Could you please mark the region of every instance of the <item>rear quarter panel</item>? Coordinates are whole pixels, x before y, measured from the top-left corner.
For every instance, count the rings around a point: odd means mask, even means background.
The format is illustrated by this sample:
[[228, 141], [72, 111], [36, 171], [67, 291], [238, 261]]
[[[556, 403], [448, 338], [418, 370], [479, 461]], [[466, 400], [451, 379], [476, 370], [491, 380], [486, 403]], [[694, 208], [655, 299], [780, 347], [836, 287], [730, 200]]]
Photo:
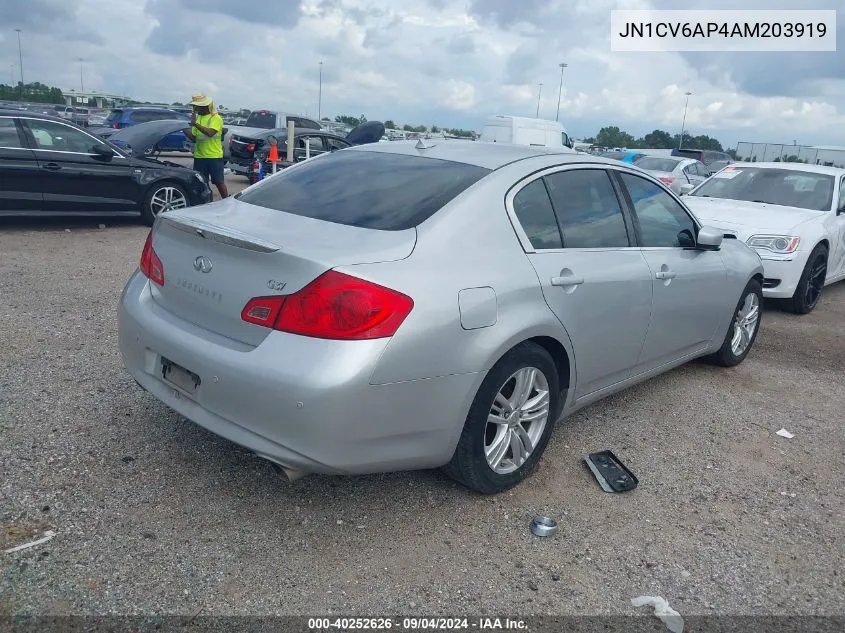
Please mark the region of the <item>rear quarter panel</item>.
[[[512, 184], [531, 171], [528, 164], [516, 164], [500, 169], [472, 187], [418, 227], [418, 241], [412, 254], [405, 260], [390, 263], [347, 267], [348, 271], [408, 294], [414, 301], [414, 309], [388, 345], [371, 378], [373, 385], [448, 375], [487, 371], [512, 347], [529, 338], [541, 336], [554, 338], [563, 346], [572, 361], [571, 372], [575, 371], [568, 335], [545, 302], [537, 276], [517, 238], [505, 209], [505, 195]], [[495, 295], [496, 311], [493, 325], [468, 330], [462, 325], [459, 304], [459, 291], [473, 288], [492, 288]]]

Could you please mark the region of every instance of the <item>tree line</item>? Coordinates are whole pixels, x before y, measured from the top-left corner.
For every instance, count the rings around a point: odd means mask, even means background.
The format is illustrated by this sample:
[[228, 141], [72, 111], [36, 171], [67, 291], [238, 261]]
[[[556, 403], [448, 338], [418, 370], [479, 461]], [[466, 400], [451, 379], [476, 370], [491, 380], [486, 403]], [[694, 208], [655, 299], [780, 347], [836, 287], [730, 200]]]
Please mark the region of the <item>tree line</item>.
[[18, 82], [14, 85], [9, 85], [0, 83], [0, 100], [14, 102], [24, 101], [48, 104], [64, 104], [65, 102], [61, 89], [45, 85], [39, 82], [33, 82], [22, 84]]
[[645, 149], [673, 149], [680, 145], [685, 148], [707, 150], [724, 151], [720, 142], [716, 139], [706, 135], [693, 136], [685, 132], [681, 143], [680, 135], [657, 129], [641, 137], [637, 138], [615, 126], [608, 126], [600, 129], [596, 136], [584, 139], [584, 142], [610, 148]]

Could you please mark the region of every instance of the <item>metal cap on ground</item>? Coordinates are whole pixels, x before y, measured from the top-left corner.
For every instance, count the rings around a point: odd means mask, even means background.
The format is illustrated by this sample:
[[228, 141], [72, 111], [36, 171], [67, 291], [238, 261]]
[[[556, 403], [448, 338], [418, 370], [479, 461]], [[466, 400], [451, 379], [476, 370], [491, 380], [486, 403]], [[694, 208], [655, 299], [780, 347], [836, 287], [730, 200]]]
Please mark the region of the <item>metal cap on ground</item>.
[[542, 537], [548, 537], [554, 535], [558, 530], [558, 525], [556, 521], [550, 517], [540, 516], [535, 516], [531, 523], [530, 530], [535, 536]]

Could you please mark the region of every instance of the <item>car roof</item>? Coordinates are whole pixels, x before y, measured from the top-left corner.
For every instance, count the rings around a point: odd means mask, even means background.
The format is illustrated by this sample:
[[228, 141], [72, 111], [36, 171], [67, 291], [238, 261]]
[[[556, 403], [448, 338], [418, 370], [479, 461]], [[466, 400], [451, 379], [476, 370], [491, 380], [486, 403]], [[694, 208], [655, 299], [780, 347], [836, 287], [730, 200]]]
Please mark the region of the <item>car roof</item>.
[[24, 118], [48, 120], [55, 121], [67, 124], [68, 120], [63, 118], [38, 112], [27, 110], [0, 109], [0, 116], [9, 116], [19, 118]]
[[603, 158], [577, 152], [565, 147], [530, 146], [482, 141], [432, 139], [427, 141], [425, 149], [417, 149], [418, 140], [394, 141], [361, 145], [350, 148], [354, 151], [368, 151], [419, 156], [473, 165], [493, 170], [524, 159], [553, 155], [560, 155], [563, 163], [591, 163], [605, 165], [618, 165], [618, 161]]
[[787, 162], [734, 162], [729, 165], [730, 168], [750, 167], [761, 168], [772, 168], [832, 175], [836, 176], [845, 175], [845, 168], [842, 168], [811, 164]]

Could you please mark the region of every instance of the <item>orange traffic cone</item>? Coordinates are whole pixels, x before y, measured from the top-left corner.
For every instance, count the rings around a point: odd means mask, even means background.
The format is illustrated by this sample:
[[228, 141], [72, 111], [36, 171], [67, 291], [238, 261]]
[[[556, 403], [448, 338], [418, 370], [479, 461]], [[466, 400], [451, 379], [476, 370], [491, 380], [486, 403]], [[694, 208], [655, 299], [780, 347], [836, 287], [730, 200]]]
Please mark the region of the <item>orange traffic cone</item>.
[[277, 163], [279, 160], [278, 149], [276, 144], [272, 144], [270, 147], [268, 159], [271, 163]]

